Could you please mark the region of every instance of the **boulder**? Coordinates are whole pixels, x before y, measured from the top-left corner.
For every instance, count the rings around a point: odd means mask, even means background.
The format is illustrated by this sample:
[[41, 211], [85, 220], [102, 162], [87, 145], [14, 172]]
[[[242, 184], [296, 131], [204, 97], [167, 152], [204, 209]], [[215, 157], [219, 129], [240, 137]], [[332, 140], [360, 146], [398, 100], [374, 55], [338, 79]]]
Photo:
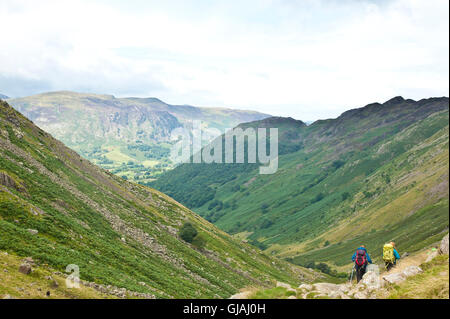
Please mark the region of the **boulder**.
[[393, 273], [382, 277], [385, 281], [391, 284], [395, 284], [403, 281], [407, 278], [406, 277], [403, 273]]
[[403, 281], [408, 277], [416, 275], [422, 273], [423, 271], [420, 267], [416, 266], [409, 266], [400, 273], [394, 273], [384, 276], [383, 277], [384, 280], [392, 284], [396, 284]]
[[350, 290], [346, 293], [348, 296], [352, 296], [358, 292], [359, 290], [355, 288], [354, 288]]
[[58, 288], [59, 286], [58, 282], [51, 276], [47, 276], [44, 278], [48, 280], [49, 282], [50, 280], [50, 287], [54, 289]]
[[297, 299], [297, 297], [295, 296], [289, 296], [288, 299]]
[[431, 251], [427, 257], [427, 260], [426, 258], [425, 262], [429, 262], [439, 255], [439, 251], [436, 249], [435, 249]]
[[38, 234], [38, 230], [31, 229], [27, 229], [28, 232], [33, 235], [37, 235]]
[[340, 285], [329, 283], [318, 283], [313, 285], [313, 289], [319, 292], [319, 293], [330, 294], [331, 292], [335, 292], [340, 291]]
[[27, 257], [22, 260], [24, 264], [25, 263], [32, 265], [32, 266], [35, 265], [35, 262], [32, 257]]
[[14, 180], [14, 178], [13, 178], [5, 172], [0, 172], [0, 184], [10, 188], [14, 188], [15, 189], [18, 191], [23, 192], [25, 191], [25, 188]]
[[363, 285], [367, 287], [369, 289], [376, 289], [380, 287], [380, 283], [379, 276], [374, 272], [373, 271], [365, 273], [362, 279], [358, 284], [359, 285]]
[[346, 283], [338, 285], [339, 286], [339, 290], [343, 293], [347, 293], [352, 288], [352, 284], [350, 283]]
[[441, 254], [449, 254], [449, 234], [447, 234], [442, 240], [440, 245], [439, 252]]
[[406, 277], [413, 276], [423, 272], [423, 271], [420, 267], [416, 266], [410, 266], [403, 270], [402, 274]]
[[328, 297], [332, 299], [344, 299], [344, 294], [340, 291], [332, 291], [332, 292], [328, 294]]
[[1, 299], [14, 299], [11, 295], [7, 294]]
[[250, 294], [252, 293], [248, 291], [244, 291], [246, 292], [241, 292], [237, 294], [231, 296], [229, 299], [248, 299]]
[[59, 286], [58, 282], [54, 279], [52, 281], [51, 279], [50, 287], [54, 289], [58, 288]]
[[19, 268], [19, 272], [20, 272], [27, 275], [31, 273], [31, 266], [27, 263], [23, 263], [25, 264], [21, 264]]
[[36, 216], [46, 215], [45, 214], [45, 212], [40, 209], [36, 207], [32, 207], [31, 209], [31, 213]]
[[302, 284], [297, 288], [307, 290], [312, 290], [313, 288], [313, 286], [309, 284]]
[[352, 296], [356, 299], [367, 299], [368, 297], [368, 295], [366, 291], [359, 291], [357, 292]]

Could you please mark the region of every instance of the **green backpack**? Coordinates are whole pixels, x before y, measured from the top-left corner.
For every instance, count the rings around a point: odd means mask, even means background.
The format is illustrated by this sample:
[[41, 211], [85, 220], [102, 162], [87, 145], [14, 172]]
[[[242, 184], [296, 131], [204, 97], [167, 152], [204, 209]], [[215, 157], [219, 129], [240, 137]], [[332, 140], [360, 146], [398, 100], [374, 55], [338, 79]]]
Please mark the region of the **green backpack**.
[[394, 249], [393, 245], [389, 244], [385, 244], [383, 248], [383, 260], [386, 262], [393, 263], [395, 262]]

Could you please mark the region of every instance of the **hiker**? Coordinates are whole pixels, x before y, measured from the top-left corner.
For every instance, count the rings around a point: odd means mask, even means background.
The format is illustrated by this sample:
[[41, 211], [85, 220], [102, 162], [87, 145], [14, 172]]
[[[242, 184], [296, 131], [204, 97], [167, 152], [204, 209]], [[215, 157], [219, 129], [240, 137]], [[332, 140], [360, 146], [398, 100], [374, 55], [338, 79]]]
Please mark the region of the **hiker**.
[[365, 247], [365, 245], [361, 245], [355, 252], [352, 257], [352, 261], [355, 262], [356, 273], [357, 277], [357, 282], [359, 282], [362, 278], [366, 272], [366, 268], [368, 264], [368, 263], [372, 264], [372, 261]]
[[385, 263], [386, 270], [388, 271], [393, 268], [396, 264], [397, 260], [401, 258], [399, 254], [395, 248], [395, 242], [391, 241], [390, 243], [384, 245], [383, 250], [383, 259]]

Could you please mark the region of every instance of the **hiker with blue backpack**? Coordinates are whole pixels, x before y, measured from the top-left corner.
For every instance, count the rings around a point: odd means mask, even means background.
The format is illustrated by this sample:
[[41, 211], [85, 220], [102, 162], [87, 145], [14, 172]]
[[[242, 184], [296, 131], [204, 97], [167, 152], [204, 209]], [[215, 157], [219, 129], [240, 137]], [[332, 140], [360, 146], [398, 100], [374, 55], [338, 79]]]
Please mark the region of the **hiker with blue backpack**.
[[364, 245], [361, 245], [359, 248], [358, 247], [352, 257], [352, 261], [355, 263], [357, 282], [359, 282], [362, 278], [366, 272], [367, 265], [372, 263], [372, 261]]

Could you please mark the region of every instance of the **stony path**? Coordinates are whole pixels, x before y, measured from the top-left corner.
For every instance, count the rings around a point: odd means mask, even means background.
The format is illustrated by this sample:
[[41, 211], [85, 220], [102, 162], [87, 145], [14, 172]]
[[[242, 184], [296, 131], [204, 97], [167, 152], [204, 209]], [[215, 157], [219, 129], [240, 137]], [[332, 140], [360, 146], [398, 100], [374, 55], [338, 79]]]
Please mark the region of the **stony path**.
[[[283, 283], [277, 283], [277, 287], [283, 287], [290, 291], [296, 292], [296, 296], [290, 296], [289, 299], [377, 299], [382, 298], [388, 295], [388, 290], [385, 288], [387, 284], [397, 284], [404, 281], [408, 277], [416, 275], [423, 271], [419, 266], [423, 263], [430, 261], [439, 254], [448, 254], [449, 250], [449, 235], [447, 234], [442, 241], [439, 249], [424, 251], [413, 256], [406, 257], [401, 259], [397, 266], [387, 273], [384, 271], [384, 267], [369, 266], [367, 272], [359, 283], [351, 282], [340, 284], [327, 283], [303, 284], [294, 290], [290, 285]], [[243, 291], [238, 294], [232, 296], [231, 299], [248, 299], [254, 291]]]

